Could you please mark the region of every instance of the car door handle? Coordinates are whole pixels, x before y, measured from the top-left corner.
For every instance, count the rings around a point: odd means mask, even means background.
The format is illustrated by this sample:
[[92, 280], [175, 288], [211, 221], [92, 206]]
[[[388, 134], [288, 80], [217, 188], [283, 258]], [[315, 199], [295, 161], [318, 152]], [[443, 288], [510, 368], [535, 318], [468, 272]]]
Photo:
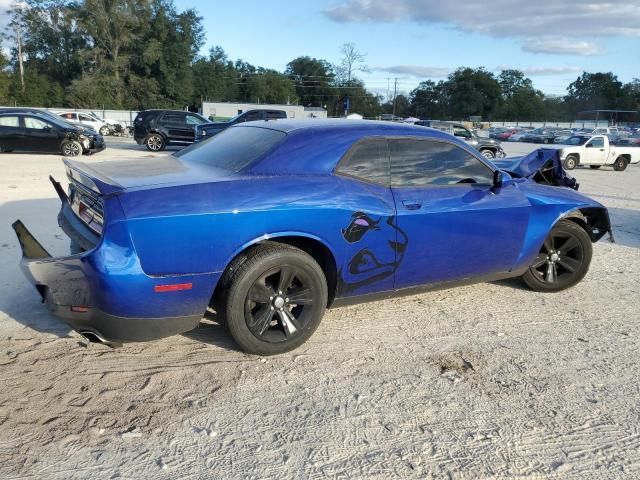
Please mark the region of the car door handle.
[[422, 206], [422, 202], [415, 200], [403, 200], [402, 203], [405, 208], [409, 210], [416, 210], [421, 208]]

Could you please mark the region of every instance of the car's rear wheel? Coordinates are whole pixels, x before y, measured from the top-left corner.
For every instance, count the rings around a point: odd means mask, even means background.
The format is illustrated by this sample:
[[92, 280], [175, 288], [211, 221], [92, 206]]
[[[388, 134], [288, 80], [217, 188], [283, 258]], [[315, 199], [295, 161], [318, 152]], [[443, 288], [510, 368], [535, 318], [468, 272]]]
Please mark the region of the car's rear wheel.
[[573, 286], [583, 279], [588, 271], [592, 256], [592, 244], [590, 238], [581, 226], [569, 220], [561, 220], [551, 231], [543, 244], [537, 257], [522, 278], [531, 289], [541, 292], [556, 292]]
[[626, 158], [621, 156], [615, 160], [615, 161], [613, 165], [614, 170], [617, 171], [623, 171], [627, 168], [628, 162]]
[[225, 322], [233, 338], [245, 352], [263, 355], [279, 354], [297, 348], [311, 336], [318, 326], [326, 309], [328, 294], [326, 279], [321, 268], [313, 258], [303, 251], [287, 245], [275, 243], [266, 243], [256, 246], [242, 256], [242, 261], [233, 263], [221, 281], [223, 287], [216, 300], [216, 311], [221, 321]]
[[550, 143], [549, 139], [545, 138], [543, 140], [543, 144], [548, 144]]
[[590, 168], [593, 169], [599, 169], [602, 167], [599, 165], [590, 165]]
[[157, 134], [149, 134], [145, 140], [145, 144], [148, 150], [156, 152], [165, 149], [165, 140], [161, 135]]
[[495, 158], [495, 154], [492, 150], [486, 149], [484, 149], [479, 152], [486, 158], [489, 159], [493, 159]]
[[568, 155], [564, 162], [564, 168], [567, 170], [572, 170], [576, 168], [578, 162], [577, 158], [573, 155]]
[[80, 156], [83, 151], [82, 145], [78, 142], [74, 140], [67, 140], [62, 143], [61, 147], [61, 151], [63, 155], [69, 157], [73, 157]]

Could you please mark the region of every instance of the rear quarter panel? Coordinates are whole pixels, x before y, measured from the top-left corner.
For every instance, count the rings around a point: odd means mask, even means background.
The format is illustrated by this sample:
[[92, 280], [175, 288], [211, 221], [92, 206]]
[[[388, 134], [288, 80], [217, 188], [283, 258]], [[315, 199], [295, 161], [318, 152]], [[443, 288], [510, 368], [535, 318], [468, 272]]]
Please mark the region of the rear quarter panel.
[[344, 246], [340, 236], [340, 228], [351, 214], [343, 206], [344, 190], [338, 179], [330, 175], [314, 175], [303, 178], [295, 176], [271, 176], [165, 188], [128, 193], [120, 198], [126, 216], [129, 231], [144, 272], [150, 275], [173, 275], [222, 271], [235, 255], [253, 243], [273, 237], [287, 235], [299, 235], [319, 240], [329, 248], [337, 259], [341, 257]]

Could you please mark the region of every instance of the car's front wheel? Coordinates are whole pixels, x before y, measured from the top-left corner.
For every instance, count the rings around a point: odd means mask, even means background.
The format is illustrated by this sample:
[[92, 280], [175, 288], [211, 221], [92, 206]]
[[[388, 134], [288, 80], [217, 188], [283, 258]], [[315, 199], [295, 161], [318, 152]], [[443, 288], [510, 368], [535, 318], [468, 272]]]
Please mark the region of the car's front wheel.
[[544, 242], [537, 257], [522, 278], [527, 285], [533, 290], [541, 292], [556, 292], [573, 286], [583, 279], [588, 271], [592, 256], [592, 243], [586, 231], [578, 224], [569, 220], [561, 220], [553, 228]]
[[100, 135], [105, 136], [109, 135], [110, 131], [110, 128], [107, 126], [102, 126], [99, 130]]
[[68, 140], [63, 142], [61, 146], [61, 150], [63, 155], [69, 157], [75, 157], [81, 155], [83, 151], [82, 145], [78, 142], [74, 140]]
[[216, 311], [220, 318], [227, 326], [234, 339], [245, 352], [263, 355], [273, 355], [293, 350], [305, 342], [317, 328], [326, 310], [328, 294], [326, 279], [322, 269], [314, 259], [302, 250], [287, 245], [275, 243], [266, 243], [254, 247], [234, 262], [221, 280], [222, 288], [216, 300]]
[[486, 158], [489, 159], [495, 159], [495, 154], [492, 150], [488, 149], [484, 149], [479, 152]]
[[626, 158], [621, 156], [615, 160], [615, 161], [613, 165], [614, 170], [617, 171], [624, 171], [627, 167], [628, 163]]
[[145, 140], [145, 144], [148, 150], [156, 152], [165, 149], [165, 143], [164, 139], [161, 135], [157, 134], [149, 134]]
[[568, 155], [564, 162], [564, 168], [567, 170], [572, 170], [576, 168], [578, 162], [576, 157], [572, 155]]

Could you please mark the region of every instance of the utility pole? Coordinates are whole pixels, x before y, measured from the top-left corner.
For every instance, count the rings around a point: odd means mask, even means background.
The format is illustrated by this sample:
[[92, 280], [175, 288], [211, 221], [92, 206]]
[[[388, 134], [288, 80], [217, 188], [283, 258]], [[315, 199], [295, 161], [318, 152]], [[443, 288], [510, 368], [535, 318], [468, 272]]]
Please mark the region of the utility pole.
[[397, 86], [397, 77], [395, 77], [394, 80], [394, 85], [393, 104], [393, 114], [392, 112], [393, 117], [395, 117], [396, 107]]

